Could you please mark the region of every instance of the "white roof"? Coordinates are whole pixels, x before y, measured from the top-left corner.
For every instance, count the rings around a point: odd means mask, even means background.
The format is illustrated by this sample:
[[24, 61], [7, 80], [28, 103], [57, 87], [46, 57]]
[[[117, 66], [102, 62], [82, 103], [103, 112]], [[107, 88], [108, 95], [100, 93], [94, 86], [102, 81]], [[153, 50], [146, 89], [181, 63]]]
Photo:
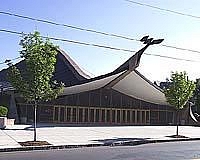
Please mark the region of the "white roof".
[[122, 72], [117, 74], [104, 78], [94, 81], [93, 81], [86, 83], [78, 85], [67, 87], [64, 88], [64, 93], [63, 91], [62, 95], [67, 95], [74, 94], [87, 91], [98, 89], [105, 86], [107, 84], [116, 78], [124, 72]]
[[165, 95], [164, 94], [161, 89], [156, 86], [151, 82], [144, 77], [138, 72], [137, 71], [133, 71], [130, 73], [124, 78], [112, 87], [113, 89], [118, 91], [126, 95], [142, 100], [153, 103], [157, 104], [168, 105], [169, 105], [166, 101]]
[[[133, 70], [124, 77], [119, 80], [111, 86], [111, 88], [126, 95], [142, 100], [152, 103], [157, 104], [165, 105], [169, 105], [166, 100], [165, 96], [161, 89], [156, 86], [137, 71]], [[121, 75], [127, 71], [124, 71], [117, 74], [112, 75], [108, 77], [93, 81], [79, 85], [77, 85], [69, 87], [65, 87], [62, 95], [68, 95], [97, 89], [101, 88], [105, 86], [117, 78]]]

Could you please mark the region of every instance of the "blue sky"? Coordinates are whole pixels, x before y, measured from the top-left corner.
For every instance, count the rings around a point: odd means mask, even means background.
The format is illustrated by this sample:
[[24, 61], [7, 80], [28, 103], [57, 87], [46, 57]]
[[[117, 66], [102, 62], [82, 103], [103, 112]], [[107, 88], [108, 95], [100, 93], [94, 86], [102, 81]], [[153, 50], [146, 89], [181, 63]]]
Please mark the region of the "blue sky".
[[[41, 0], [36, 0], [32, 1], [22, 0], [15, 1], [11, 0], [1, 0], [0, 5], [0, 11], [4, 11], [31, 17], [48, 20], [80, 27], [92, 29], [99, 31], [117, 34], [134, 38], [139, 39], [146, 35], [156, 38], [165, 38], [163, 44], [192, 49], [200, 51], [199, 39], [200, 35], [200, 19], [178, 15], [130, 3], [123, 0]], [[13, 17], [0, 14], [0, 29], [6, 29], [15, 31], [28, 33], [37, 30], [43, 35], [47, 36], [98, 44], [133, 50], [138, 50], [143, 46], [140, 42], [124, 40], [123, 39], [100, 35], [58, 26], [51, 25], [33, 21]], [[71, 57], [78, 64], [87, 72], [96, 76], [110, 72], [116, 68], [132, 56], [132, 53], [85, 46], [63, 42], [53, 42], [61, 47], [60, 48], [67, 52]], [[141, 59], [141, 63], [138, 69], [144, 76], [152, 81], [157, 80], [162, 81], [169, 77], [171, 71], [186, 71], [191, 79], [200, 78], [200, 63], [180, 61], [157, 57], [153, 56], [143, 55]], [[194, 0], [181, 0], [177, 1], [171, 0], [138, 0], [138, 2], [194, 15], [200, 16], [200, 1]], [[16, 35], [0, 32], [0, 62], [17, 57], [18, 57], [20, 48], [19, 43], [20, 37]], [[200, 54], [196, 53], [181, 51], [160, 46], [161, 45], [154, 45], [147, 49], [146, 53], [182, 58], [200, 61]], [[7, 65], [0, 65], [0, 69], [4, 69]]]

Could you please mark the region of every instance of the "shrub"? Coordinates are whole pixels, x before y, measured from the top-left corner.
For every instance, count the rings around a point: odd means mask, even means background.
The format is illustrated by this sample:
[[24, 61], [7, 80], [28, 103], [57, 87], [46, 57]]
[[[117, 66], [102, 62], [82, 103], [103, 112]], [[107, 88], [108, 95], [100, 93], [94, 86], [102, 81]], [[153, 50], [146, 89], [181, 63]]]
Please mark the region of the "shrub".
[[6, 116], [8, 112], [8, 109], [6, 107], [2, 106], [0, 106], [0, 116]]

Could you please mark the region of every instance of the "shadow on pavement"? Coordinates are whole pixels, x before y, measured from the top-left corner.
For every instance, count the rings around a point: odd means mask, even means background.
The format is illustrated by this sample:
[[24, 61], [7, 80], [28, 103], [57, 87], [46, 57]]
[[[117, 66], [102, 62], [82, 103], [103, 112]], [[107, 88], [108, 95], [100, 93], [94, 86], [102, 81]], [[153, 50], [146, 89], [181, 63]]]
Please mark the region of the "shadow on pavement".
[[[62, 127], [81, 127], [79, 128], [86, 127], [119, 127], [119, 125], [115, 125], [111, 126], [112, 125], [108, 126], [106, 125], [102, 125], [86, 124], [66, 124], [50, 123], [38, 123], [37, 126], [37, 128], [47, 128]], [[15, 131], [20, 130], [24, 130], [33, 131], [34, 127], [34, 125], [32, 124], [26, 124], [23, 129], [23, 125], [20, 124], [18, 125], [19, 124], [15, 125], [14, 126], [9, 128], [5, 128], [4, 130], [14, 130], [12, 131], [17, 130]]]
[[112, 139], [105, 139], [91, 140], [94, 142], [99, 142], [104, 144], [102, 145], [118, 145], [123, 144], [128, 142], [128, 143], [132, 142], [134, 143], [141, 142], [145, 142], [149, 140], [151, 138], [114, 138]]
[[33, 131], [33, 127], [26, 127], [24, 128], [7, 128], [3, 129], [6, 131], [7, 130], [15, 131], [19, 131], [22, 130], [20, 131], [24, 130], [29, 131]]

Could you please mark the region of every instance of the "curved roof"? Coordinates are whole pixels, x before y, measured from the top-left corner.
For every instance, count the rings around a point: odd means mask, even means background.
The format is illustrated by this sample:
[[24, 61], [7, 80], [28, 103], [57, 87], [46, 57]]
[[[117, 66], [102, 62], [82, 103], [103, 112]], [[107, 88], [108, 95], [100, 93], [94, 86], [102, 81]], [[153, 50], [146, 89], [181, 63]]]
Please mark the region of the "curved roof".
[[166, 100], [165, 96], [161, 89], [159, 88], [149, 81], [142, 75], [137, 71], [136, 70], [131, 72], [128, 75], [113, 86], [112, 89], [116, 90], [126, 95], [142, 100], [153, 103], [158, 104], [165, 105], [169, 105]]
[[60, 49], [57, 50], [63, 55], [61, 56], [64, 56], [63, 60], [67, 60], [69, 63], [70, 64], [69, 67], [73, 67], [74, 70], [81, 76], [87, 79], [92, 78], [82, 70], [69, 56], [67, 53]]
[[119, 73], [115, 75], [110, 76], [97, 80], [82, 84], [73, 86], [67, 87], [64, 88], [64, 93], [63, 91], [62, 95], [67, 95], [74, 94], [82, 92], [84, 92], [97, 89], [104, 87], [105, 85], [109, 83], [116, 78], [122, 74], [124, 72], [120, 73]]
[[[67, 53], [60, 49], [58, 49], [58, 53], [56, 58], [57, 60], [55, 66], [55, 71], [53, 75], [52, 79], [58, 81], [58, 82], [62, 82], [67, 86], [71, 86], [76, 84], [80, 84], [83, 81], [90, 79], [90, 76], [83, 72], [79, 66], [67, 55]], [[0, 71], [0, 80], [1, 82], [5, 81], [4, 82], [8, 81], [7, 78], [7, 73], [8, 69], [4, 69]], [[25, 70], [26, 66], [25, 61], [23, 60], [19, 62], [14, 65], [22, 72]]]
[[62, 95], [68, 95], [97, 89], [105, 87], [109, 87], [115, 90], [131, 97], [132, 97], [148, 102], [156, 104], [165, 105], [169, 105], [166, 101], [165, 95], [164, 94], [160, 88], [159, 88], [149, 81], [136, 70], [132, 71], [124, 71], [117, 74], [113, 75], [97, 80], [79, 85], [77, 85], [69, 87], [64, 88], [64, 91]]
[[79, 85], [75, 85], [70, 87], [66, 87], [63, 94], [61, 95], [68, 95], [97, 89], [102, 88], [111, 88], [126, 95], [148, 102], [156, 104], [165, 105], [169, 105], [166, 100], [165, 96], [162, 90], [147, 79], [135, 69], [139, 66], [141, 56], [145, 50], [149, 45], [146, 45], [146, 46], [139, 50], [136, 54], [131, 57], [124, 63], [115, 70], [114, 71], [107, 74], [103, 75], [83, 81]]

